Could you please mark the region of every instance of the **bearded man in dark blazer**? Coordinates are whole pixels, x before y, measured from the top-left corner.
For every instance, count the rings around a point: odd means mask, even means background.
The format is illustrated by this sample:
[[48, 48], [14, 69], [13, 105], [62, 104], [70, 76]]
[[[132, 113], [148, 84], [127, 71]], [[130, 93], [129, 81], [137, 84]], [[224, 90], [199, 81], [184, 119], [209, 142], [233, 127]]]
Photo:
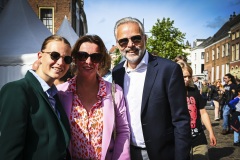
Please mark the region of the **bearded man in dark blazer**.
[[128, 117], [131, 130], [131, 144], [130, 148], [131, 152], [131, 159], [156, 160], [185, 160], [189, 159], [191, 144], [190, 119], [186, 99], [186, 93], [182, 71], [179, 65], [173, 61], [151, 55], [146, 49], [146, 36], [144, 33], [144, 28], [142, 24], [137, 18], [127, 17], [116, 22], [114, 32], [118, 48], [126, 60], [115, 67], [112, 72], [114, 81], [123, 88], [127, 106], [129, 113]]

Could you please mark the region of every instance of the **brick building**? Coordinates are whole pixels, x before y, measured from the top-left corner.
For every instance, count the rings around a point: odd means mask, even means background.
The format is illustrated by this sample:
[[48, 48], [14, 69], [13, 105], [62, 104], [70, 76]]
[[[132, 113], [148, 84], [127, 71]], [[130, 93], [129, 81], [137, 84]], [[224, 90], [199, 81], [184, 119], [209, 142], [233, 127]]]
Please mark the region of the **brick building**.
[[67, 18], [71, 23], [73, 29], [74, 29], [78, 36], [86, 35], [87, 31], [87, 22], [85, 13], [83, 8], [84, 4], [83, 0], [54, 0], [28, 0], [29, 3], [37, 15], [50, 30], [53, 34], [56, 33], [61, 24], [66, 14]]
[[[57, 32], [60, 26], [63, 21], [65, 16], [66, 16], [72, 27], [74, 29], [78, 36], [86, 35], [87, 31], [87, 21], [86, 16], [84, 10], [84, 0], [28, 0], [29, 3], [32, 8], [36, 14], [39, 18], [50, 31], [54, 34]], [[0, 14], [7, 2], [10, 0], [0, 0]]]
[[204, 69], [208, 74], [207, 81], [212, 82], [218, 79], [219, 79], [223, 80], [223, 76], [227, 73], [230, 73], [239, 78], [240, 78], [240, 60], [239, 58], [240, 54], [239, 49], [240, 39], [239, 35], [240, 31], [240, 14], [236, 16], [235, 11], [230, 17], [228, 21], [217, 31], [205, 46], [205, 57]]

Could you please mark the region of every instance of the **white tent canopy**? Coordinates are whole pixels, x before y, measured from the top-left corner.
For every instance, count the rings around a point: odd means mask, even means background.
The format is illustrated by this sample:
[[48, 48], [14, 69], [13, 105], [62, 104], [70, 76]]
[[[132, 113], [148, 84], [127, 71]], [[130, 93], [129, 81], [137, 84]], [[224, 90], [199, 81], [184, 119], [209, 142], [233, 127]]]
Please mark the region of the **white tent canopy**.
[[37, 59], [37, 52], [40, 51], [43, 40], [52, 34], [44, 25], [39, 19], [26, 0], [10, 0], [4, 8], [0, 15], [0, 76], [1, 74], [0, 83], [0, 89], [5, 83], [22, 78], [25, 74], [27, 70], [31, 68], [32, 63]]
[[71, 46], [73, 46], [79, 37], [78, 36], [71, 26], [68, 20], [67, 21], [67, 17], [65, 16], [63, 21], [61, 25], [56, 34], [61, 36], [65, 38], [70, 42]]

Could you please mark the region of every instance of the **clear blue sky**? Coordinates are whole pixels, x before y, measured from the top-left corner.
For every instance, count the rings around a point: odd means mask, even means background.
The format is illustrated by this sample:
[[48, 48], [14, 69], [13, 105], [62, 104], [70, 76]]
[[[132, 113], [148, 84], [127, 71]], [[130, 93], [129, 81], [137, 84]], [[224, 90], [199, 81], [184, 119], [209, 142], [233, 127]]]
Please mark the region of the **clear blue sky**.
[[88, 29], [88, 34], [96, 34], [100, 36], [103, 40], [107, 48], [110, 49], [112, 45], [116, 44], [113, 32], [115, 22], [121, 18], [129, 16], [137, 18], [142, 21], [144, 20], [145, 31], [148, 32], [157, 21], [157, 19], [163, 20], [161, 19], [164, 17], [174, 21], [174, 27], [178, 28], [181, 32], [186, 33], [186, 37], [185, 41], [188, 40], [192, 44], [194, 40], [199, 39], [204, 39], [214, 35], [220, 28], [224, 23], [228, 21], [231, 14], [236, 13], [236, 15], [240, 14], [240, 0], [84, 0], [84, 9], [87, 17]]

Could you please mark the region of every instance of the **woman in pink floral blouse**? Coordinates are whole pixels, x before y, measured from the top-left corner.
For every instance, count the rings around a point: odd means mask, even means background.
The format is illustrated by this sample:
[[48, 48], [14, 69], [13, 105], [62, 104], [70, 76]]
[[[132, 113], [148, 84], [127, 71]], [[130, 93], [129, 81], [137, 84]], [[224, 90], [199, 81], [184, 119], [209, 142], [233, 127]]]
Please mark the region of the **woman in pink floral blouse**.
[[[122, 89], [117, 84], [116, 87], [114, 102], [111, 92], [112, 84], [102, 79], [98, 74], [99, 65], [105, 62], [105, 57], [108, 53], [104, 44], [100, 37], [96, 35], [86, 35], [78, 39], [72, 51], [72, 56], [74, 60], [76, 69], [75, 70], [76, 76], [64, 83], [57, 86], [59, 91], [60, 98], [68, 116], [71, 127], [71, 139], [70, 152], [73, 160], [82, 159], [101, 160], [110, 159], [115, 160], [117, 159], [126, 160], [130, 159], [129, 144], [130, 133], [127, 116], [124, 98]], [[114, 137], [114, 129], [116, 131]], [[114, 103], [116, 104], [114, 108]]]

